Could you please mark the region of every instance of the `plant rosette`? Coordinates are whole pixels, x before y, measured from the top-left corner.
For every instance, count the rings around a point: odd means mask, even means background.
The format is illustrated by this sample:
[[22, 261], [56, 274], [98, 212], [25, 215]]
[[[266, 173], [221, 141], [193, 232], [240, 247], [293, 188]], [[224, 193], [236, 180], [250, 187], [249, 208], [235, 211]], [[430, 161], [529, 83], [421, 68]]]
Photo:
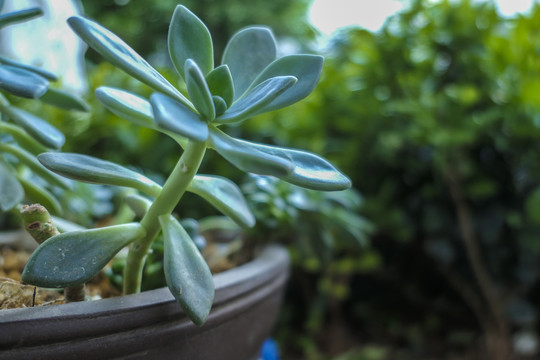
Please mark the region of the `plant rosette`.
[[231, 164], [246, 172], [271, 176], [310, 189], [329, 191], [343, 190], [351, 186], [350, 180], [326, 160], [315, 154], [298, 150], [255, 143], [229, 136], [222, 129], [223, 125], [238, 124], [256, 115], [285, 107], [305, 98], [316, 87], [322, 68], [323, 58], [316, 55], [290, 55], [276, 59], [276, 44], [271, 30], [264, 27], [248, 27], [235, 34], [225, 48], [221, 64], [215, 68], [211, 35], [203, 22], [184, 6], [178, 5], [174, 11], [168, 34], [169, 52], [173, 65], [186, 84], [187, 95], [183, 94], [118, 37], [95, 22], [81, 17], [73, 17], [68, 20], [69, 25], [86, 43], [114, 65], [156, 90], [148, 100], [121, 89], [103, 87], [96, 89], [96, 96], [107, 109], [132, 123], [159, 131], [173, 138], [183, 150], [179, 160], [162, 186], [141, 174], [114, 163], [88, 156], [72, 153], [51, 152], [40, 154], [37, 159], [49, 170], [69, 178], [85, 182], [131, 187], [141, 192], [144, 196], [130, 196], [125, 200], [139, 217], [140, 221], [94, 229], [61, 233], [45, 241], [31, 256], [23, 274], [24, 282], [47, 288], [60, 288], [77, 286], [91, 280], [123, 247], [130, 246], [123, 277], [123, 294], [138, 293], [141, 287], [142, 270], [150, 247], [161, 231], [164, 243], [164, 272], [168, 288], [183, 310], [195, 324], [201, 325], [206, 321], [214, 300], [214, 279], [192, 238], [172, 213], [186, 191], [197, 194], [245, 229], [253, 226], [255, 220], [240, 190], [231, 180], [215, 175], [202, 175], [197, 172], [208, 148], [214, 150]]

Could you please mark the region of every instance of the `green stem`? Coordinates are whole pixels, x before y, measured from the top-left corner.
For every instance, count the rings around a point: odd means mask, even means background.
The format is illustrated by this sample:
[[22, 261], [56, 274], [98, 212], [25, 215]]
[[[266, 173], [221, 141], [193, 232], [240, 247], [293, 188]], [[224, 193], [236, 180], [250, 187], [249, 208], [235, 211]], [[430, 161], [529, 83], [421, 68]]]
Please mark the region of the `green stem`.
[[151, 245], [158, 234], [160, 230], [159, 216], [166, 214], [171, 214], [193, 179], [197, 172], [204, 156], [206, 149], [206, 142], [189, 142], [186, 147], [184, 152], [163, 187], [161, 192], [156, 198], [148, 211], [141, 220], [141, 224], [146, 231], [146, 235], [142, 238], [134, 242], [130, 247], [124, 272], [124, 283], [123, 290], [124, 294], [128, 294], [140, 292], [142, 275], [145, 260]]

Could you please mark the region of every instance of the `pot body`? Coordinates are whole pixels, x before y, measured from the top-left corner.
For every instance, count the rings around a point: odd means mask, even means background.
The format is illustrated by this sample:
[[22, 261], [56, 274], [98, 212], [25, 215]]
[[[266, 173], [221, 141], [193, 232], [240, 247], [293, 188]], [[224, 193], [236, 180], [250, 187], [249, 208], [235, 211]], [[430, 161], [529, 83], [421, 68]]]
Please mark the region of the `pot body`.
[[206, 323], [201, 328], [193, 324], [183, 312], [167, 288], [163, 288], [132, 295], [94, 301], [21, 309], [4, 310], [0, 312], [0, 359], [130, 359], [243, 360], [256, 360], [263, 341], [269, 336], [280, 308], [283, 293], [289, 270], [289, 259], [286, 251], [283, 247], [272, 246], [263, 250], [257, 258], [246, 264], [214, 276], [216, 291], [213, 307]]

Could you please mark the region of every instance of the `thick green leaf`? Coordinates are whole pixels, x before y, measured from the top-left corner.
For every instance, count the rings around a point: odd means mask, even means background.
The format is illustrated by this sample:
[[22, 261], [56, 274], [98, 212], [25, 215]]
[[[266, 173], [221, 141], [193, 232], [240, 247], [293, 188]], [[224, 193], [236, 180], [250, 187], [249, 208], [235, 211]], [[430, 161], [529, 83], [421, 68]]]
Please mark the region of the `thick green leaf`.
[[284, 176], [291, 173], [294, 169], [294, 165], [289, 159], [273, 155], [266, 152], [262, 152], [256, 149], [248, 143], [244, 143], [227, 135], [216, 128], [211, 127], [209, 139], [211, 144], [218, 153], [238, 168], [244, 171], [258, 174], [280, 176]]
[[18, 146], [10, 144], [2, 143], [0, 141], [0, 152], [6, 152], [11, 154], [16, 157], [19, 161], [30, 168], [34, 173], [42, 178], [52, 185], [58, 186], [65, 189], [70, 189], [71, 187], [70, 183], [65, 179], [58, 176], [47, 169], [41, 164], [37, 161], [35, 156], [27, 151]]
[[150, 102], [143, 98], [123, 90], [109, 87], [99, 87], [95, 92], [95, 94], [98, 99], [105, 107], [118, 116], [140, 126], [150, 128], [154, 128], [154, 120]]
[[325, 159], [315, 154], [298, 150], [258, 144], [241, 140], [235, 140], [240, 144], [260, 152], [292, 161], [294, 164], [294, 172], [284, 175], [275, 175], [283, 180], [296, 185], [314, 190], [331, 191], [343, 190], [351, 187], [351, 180], [343, 174]]
[[198, 195], [205, 199], [217, 209], [235, 221], [239, 225], [243, 227], [252, 227], [255, 223], [255, 219], [249, 208], [243, 195], [238, 186], [231, 181], [225, 178], [217, 176], [201, 175], [197, 174], [187, 190]]
[[22, 10], [18, 11], [12, 12], [0, 15], [0, 29], [5, 26], [12, 24], [26, 21], [39, 16], [43, 15], [43, 11], [39, 8], [31, 8]]
[[140, 126], [146, 127], [164, 133], [172, 138], [183, 147], [185, 147], [186, 139], [174, 133], [159, 127], [154, 122], [154, 117], [151, 105], [149, 101], [143, 98], [120, 89], [105, 87], [99, 87], [95, 93], [97, 98], [103, 103], [105, 107], [118, 116]]
[[120, 38], [102, 26], [90, 20], [80, 17], [75, 16], [69, 18], [68, 22], [71, 27], [78, 36], [110, 62], [132, 76], [153, 88], [157, 90], [165, 93], [191, 107], [190, 102], [172, 85], [158, 72]]
[[47, 240], [36, 249], [28, 261], [22, 276], [24, 282], [38, 286], [49, 288], [58, 288], [69, 287], [82, 284], [90, 280], [125, 246], [144, 235], [144, 230], [138, 222], [95, 229], [69, 232], [54, 236]]
[[232, 105], [225, 113], [217, 118], [215, 122], [218, 123], [235, 123], [246, 119], [261, 112], [260, 110], [269, 104], [280, 95], [296, 83], [297, 79], [292, 76], [280, 76], [266, 80], [249, 91]]
[[90, 183], [103, 184], [130, 187], [139, 190], [152, 196], [157, 196], [161, 190], [161, 186], [144, 176], [136, 172], [114, 163], [86, 155], [71, 153], [49, 152], [38, 155], [38, 159], [45, 167], [58, 174], [72, 179]]
[[15, 176], [11, 173], [9, 168], [0, 162], [0, 211], [7, 211], [11, 209], [23, 201], [24, 195], [24, 191], [22, 186]]
[[65, 141], [65, 137], [61, 132], [44, 120], [36, 116], [18, 108], [10, 106], [7, 106], [0, 109], [14, 122], [25, 130], [29, 134], [43, 145], [49, 148], [60, 149]]
[[44, 152], [48, 151], [48, 149], [32, 137], [18, 125], [0, 121], [0, 133], [10, 134], [16, 142], [23, 148], [35, 155]]
[[163, 231], [164, 247], [164, 271], [167, 284], [171, 292], [191, 320], [198, 326], [203, 325], [209, 314], [214, 298], [214, 282], [209, 268], [193, 241], [182, 226], [171, 215], [162, 215], [159, 219]]
[[44, 206], [47, 210], [53, 214], [58, 215], [62, 215], [62, 208], [60, 204], [56, 198], [48, 191], [41, 186], [37, 186], [35, 183], [25, 179], [19, 177], [18, 179], [23, 187], [26, 198], [30, 200], [34, 203], [38, 203]]
[[215, 110], [212, 95], [209, 89], [204, 76], [198, 65], [191, 59], [187, 59], [185, 65], [184, 64], [186, 84], [190, 99], [195, 107], [204, 118], [209, 122], [214, 120], [215, 116]]
[[224, 99], [219, 96], [213, 95], [212, 97], [216, 113], [216, 116], [219, 115], [223, 114], [227, 109], [227, 105]]
[[293, 76], [299, 79], [297, 83], [278, 97], [267, 106], [262, 109], [259, 113], [266, 112], [282, 108], [297, 102], [309, 95], [313, 91], [317, 84], [321, 74], [324, 58], [317, 55], [291, 55], [280, 58], [276, 60], [266, 67], [261, 74], [259, 74], [250, 87], [250, 89], [270, 78], [278, 76]]
[[58, 77], [54, 74], [46, 70], [14, 61], [1, 56], [0, 57], [0, 64], [3, 64], [8, 65], [32, 72], [45, 78], [51, 81], [57, 81]]
[[206, 76], [206, 80], [211, 93], [213, 95], [221, 97], [226, 103], [228, 108], [231, 105], [234, 99], [234, 87], [231, 73], [227, 65], [221, 65], [213, 70]]
[[265, 67], [275, 60], [276, 56], [276, 45], [274, 37], [270, 29], [262, 27], [248, 27], [237, 32], [229, 41], [224, 51], [222, 59], [222, 64], [227, 64], [230, 69], [234, 83], [234, 90], [235, 98], [239, 98], [248, 88]]
[[151, 95], [150, 100], [156, 123], [159, 127], [196, 141], [205, 141], [208, 137], [208, 127], [207, 123], [201, 120], [198, 115], [181, 103], [161, 93], [155, 93]]
[[49, 88], [47, 92], [40, 98], [40, 100], [50, 105], [60, 108], [68, 110], [74, 110], [86, 112], [90, 111], [89, 105], [80, 98], [70, 93], [63, 91], [51, 88]]
[[169, 54], [173, 64], [181, 76], [185, 76], [185, 64], [187, 59], [193, 59], [199, 66], [204, 75], [208, 74], [214, 68], [213, 61], [213, 46], [210, 33], [205, 25], [200, 19], [184, 6], [178, 5], [175, 9], [169, 28], [168, 39]]
[[49, 85], [49, 81], [43, 77], [33, 72], [16, 67], [4, 65], [0, 65], [0, 90], [4, 90], [14, 95], [26, 98], [40, 98], [47, 90]]

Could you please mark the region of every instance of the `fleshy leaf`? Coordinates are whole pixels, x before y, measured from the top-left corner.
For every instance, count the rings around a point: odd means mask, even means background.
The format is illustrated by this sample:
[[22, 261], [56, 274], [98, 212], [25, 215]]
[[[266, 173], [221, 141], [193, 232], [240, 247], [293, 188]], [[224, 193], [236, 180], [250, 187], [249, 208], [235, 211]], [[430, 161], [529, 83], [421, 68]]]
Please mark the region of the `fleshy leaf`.
[[48, 151], [48, 149], [36, 140], [25, 131], [21, 127], [17, 125], [5, 122], [0, 121], [0, 133], [5, 133], [11, 135], [16, 142], [23, 148], [36, 155], [40, 153]]
[[60, 204], [56, 198], [50, 192], [46, 190], [41, 186], [36, 185], [34, 182], [29, 181], [25, 179], [19, 178], [19, 181], [23, 187], [26, 198], [31, 200], [31, 202], [35, 203], [39, 203], [49, 210], [52, 214], [61, 215], [62, 213], [62, 208]]
[[219, 96], [213, 95], [212, 97], [216, 113], [216, 115], [220, 115], [224, 113], [227, 109], [227, 105], [224, 99]]
[[234, 83], [234, 90], [235, 98], [238, 98], [245, 92], [255, 79], [259, 73], [276, 58], [276, 43], [273, 35], [270, 29], [263, 27], [249, 27], [239, 31], [231, 38], [224, 51], [222, 59], [222, 64], [227, 64], [230, 69]]
[[30, 8], [22, 10], [18, 11], [12, 12], [0, 15], [0, 28], [12, 24], [26, 21], [39, 16], [43, 15], [43, 11], [39, 8]]
[[0, 56], [0, 64], [3, 64], [23, 69], [32, 72], [45, 78], [51, 81], [57, 81], [58, 77], [54, 74], [46, 70], [29, 65], [28, 65]]
[[244, 96], [239, 99], [222, 115], [217, 118], [215, 122], [218, 123], [235, 123], [246, 119], [261, 112], [260, 110], [269, 104], [280, 95], [296, 83], [297, 79], [292, 76], [279, 76], [266, 80], [249, 91]]
[[225, 178], [217, 176], [201, 175], [197, 174], [187, 190], [202, 197], [224, 214], [228, 216], [241, 226], [247, 228], [252, 227], [255, 223], [255, 219], [249, 208], [243, 195], [238, 186], [231, 181]]
[[166, 94], [182, 102], [188, 106], [191, 106], [190, 102], [172, 85], [158, 72], [120, 38], [102, 26], [90, 20], [77, 16], [68, 18], [68, 23], [78, 36], [110, 62], [132, 76], [153, 88]]
[[67, 110], [75, 110], [79, 111], [88, 112], [90, 109], [88, 104], [78, 97], [70, 93], [63, 91], [51, 88], [49, 88], [47, 92], [39, 99], [42, 101], [50, 105]]
[[241, 142], [229, 136], [215, 128], [211, 128], [209, 139], [211, 144], [218, 153], [241, 170], [252, 173], [265, 175], [284, 176], [290, 173], [294, 170], [294, 165], [289, 159], [273, 155], [266, 152], [262, 152], [256, 149], [248, 143]]
[[185, 70], [185, 75], [186, 85], [190, 99], [195, 107], [204, 118], [208, 121], [214, 120], [215, 116], [215, 110], [213, 100], [204, 75], [197, 64], [191, 59], [187, 59], [184, 66]]
[[40, 98], [47, 90], [49, 85], [49, 81], [43, 77], [33, 72], [16, 67], [4, 65], [0, 65], [0, 90], [4, 90], [14, 95], [26, 98]]
[[294, 171], [289, 174], [276, 176], [285, 181], [309, 189], [325, 191], [333, 191], [344, 190], [352, 186], [349, 178], [344, 175], [325, 159], [315, 154], [298, 150], [258, 144], [241, 140], [235, 140], [240, 144], [270, 155], [288, 159], [294, 163]]
[[144, 230], [139, 223], [129, 223], [120, 225], [95, 229], [69, 232], [51, 237], [36, 249], [28, 261], [22, 276], [24, 282], [38, 286], [49, 288], [63, 288], [83, 284], [91, 279], [125, 246], [144, 235]]
[[204, 76], [213, 69], [213, 46], [210, 33], [205, 25], [200, 19], [184, 6], [178, 5], [175, 9], [173, 16], [170, 23], [168, 38], [168, 45], [171, 60], [180, 75], [185, 77], [185, 64], [187, 59], [193, 59], [199, 66]]
[[226, 65], [221, 65], [213, 70], [206, 76], [206, 80], [209, 88], [212, 95], [220, 96], [226, 103], [228, 108], [231, 105], [234, 99], [234, 87], [231, 73], [229, 67]]
[[130, 187], [139, 190], [152, 196], [157, 196], [161, 190], [161, 186], [144, 176], [136, 172], [114, 163], [85, 155], [73, 153], [48, 152], [38, 155], [38, 159], [45, 167], [58, 174], [72, 179], [90, 183], [103, 184]]
[[196, 141], [205, 141], [208, 137], [208, 125], [200, 119], [198, 114], [194, 113], [193, 111], [177, 101], [161, 93], [153, 93], [150, 99], [156, 123], [159, 127]]
[[317, 84], [321, 73], [324, 60], [322, 56], [302, 54], [300, 55], [291, 55], [280, 58], [276, 60], [266, 67], [261, 74], [259, 74], [250, 87], [250, 89], [270, 78], [278, 76], [293, 76], [299, 79], [297, 83], [278, 97], [268, 105], [263, 108], [259, 113], [266, 112], [282, 108], [297, 102], [309, 95], [313, 91]]
[[58, 186], [65, 189], [70, 189], [71, 185], [66, 179], [62, 178], [50, 171], [37, 161], [34, 155], [25, 150], [18, 146], [10, 144], [2, 143], [0, 141], [0, 152], [6, 152], [11, 154], [16, 157], [19, 161], [30, 168], [34, 174], [38, 175], [52, 185]]
[[105, 107], [118, 116], [140, 126], [150, 128], [154, 128], [154, 120], [150, 102], [143, 98], [123, 90], [109, 87], [99, 87], [95, 92], [95, 94], [98, 99]]
[[143, 98], [120, 89], [105, 87], [100, 87], [95, 91], [96, 96], [105, 107], [118, 116], [137, 125], [149, 128], [164, 133], [172, 138], [184, 148], [187, 141], [188, 140], [183, 137], [177, 135], [177, 134], [156, 126], [150, 102]]
[[49, 148], [60, 149], [65, 141], [65, 137], [61, 132], [44, 120], [32, 114], [18, 108], [10, 106], [2, 107], [2, 111], [15, 123], [24, 129], [29, 134], [43, 145]]
[[20, 183], [17, 179], [4, 164], [0, 163], [0, 211], [7, 211], [11, 209], [23, 201], [24, 196], [24, 192], [23, 188]]
[[169, 215], [162, 215], [159, 219], [163, 231], [164, 247], [164, 271], [167, 284], [171, 292], [185, 312], [194, 323], [199, 326], [205, 322], [209, 314], [214, 298], [214, 282], [209, 268], [195, 244], [183, 227], [174, 218]]

